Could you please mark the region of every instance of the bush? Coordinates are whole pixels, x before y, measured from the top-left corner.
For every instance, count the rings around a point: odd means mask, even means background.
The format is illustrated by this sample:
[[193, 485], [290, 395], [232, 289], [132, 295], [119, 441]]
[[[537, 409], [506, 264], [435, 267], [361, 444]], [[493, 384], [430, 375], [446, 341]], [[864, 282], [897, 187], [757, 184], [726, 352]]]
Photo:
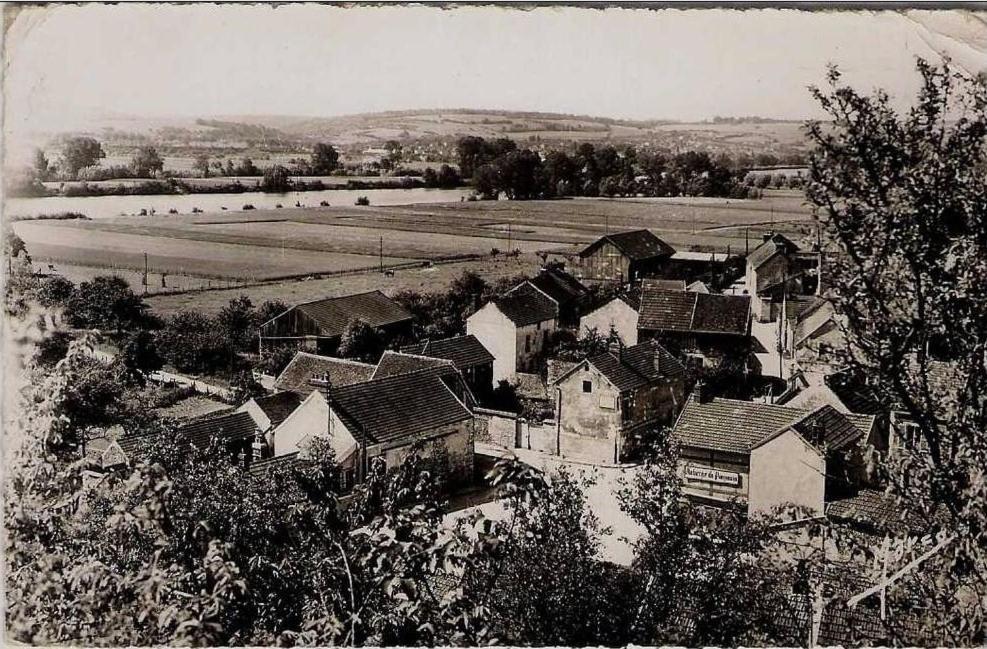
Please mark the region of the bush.
[[227, 343], [222, 329], [213, 319], [196, 312], [182, 311], [167, 320], [163, 329], [157, 336], [157, 345], [166, 361], [180, 371], [195, 373], [211, 373], [227, 365], [228, 358]]
[[253, 204], [247, 203], [249, 204], [244, 204], [241, 209], [245, 211], [250, 210], [254, 210], [255, 208]]
[[369, 206], [370, 204], [369, 198], [366, 196], [360, 196], [355, 200], [355, 205], [360, 206]]

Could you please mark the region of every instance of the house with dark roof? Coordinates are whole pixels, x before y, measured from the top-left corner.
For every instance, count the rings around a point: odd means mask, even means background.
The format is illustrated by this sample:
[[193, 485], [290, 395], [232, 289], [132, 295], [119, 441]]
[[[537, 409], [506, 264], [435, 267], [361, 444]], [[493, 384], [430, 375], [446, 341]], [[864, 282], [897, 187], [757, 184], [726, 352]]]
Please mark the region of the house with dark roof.
[[501, 380], [511, 380], [516, 372], [524, 372], [534, 370], [542, 352], [547, 346], [558, 327], [559, 310], [558, 303], [544, 292], [529, 283], [525, 282], [503, 296], [489, 302], [467, 319], [467, 334], [475, 337], [493, 356], [493, 380], [495, 384]]
[[454, 482], [472, 478], [475, 422], [472, 410], [457, 394], [449, 370], [459, 375], [455, 368], [440, 365], [381, 377], [340, 387], [324, 382], [274, 432], [275, 455], [283, 455], [303, 450], [312, 436], [328, 439], [344, 472], [350, 472], [349, 482], [361, 482], [373, 458], [382, 457], [389, 469], [399, 465], [417, 442], [424, 444], [426, 453], [438, 453], [448, 460], [449, 476]]
[[559, 267], [551, 266], [541, 269], [537, 276], [525, 281], [553, 299], [559, 305], [559, 320], [560, 326], [573, 328], [578, 324], [580, 311], [584, 302], [589, 295], [589, 289], [574, 276]]
[[261, 353], [273, 347], [287, 344], [320, 354], [335, 354], [342, 335], [351, 323], [361, 321], [391, 337], [409, 334], [411, 330], [412, 314], [378, 290], [365, 293], [323, 299], [296, 305], [261, 325], [259, 334]]
[[333, 385], [337, 387], [370, 380], [376, 368], [375, 365], [328, 356], [321, 356], [299, 350], [274, 382], [274, 390], [278, 392], [293, 392], [304, 398], [315, 389], [311, 383], [312, 379], [322, 378], [328, 376]]
[[865, 485], [868, 478], [864, 469], [864, 458], [874, 427], [874, 416], [842, 413], [827, 405], [810, 410], [759, 402], [705, 398], [702, 386], [697, 386], [675, 423], [670, 436], [680, 447], [679, 473], [688, 496], [706, 501], [723, 503], [735, 500], [746, 503], [750, 513], [765, 513], [785, 504], [802, 508], [802, 516], [823, 516], [826, 501], [844, 496], [847, 492]]
[[745, 285], [747, 292], [751, 297], [753, 312], [758, 321], [772, 321], [777, 315], [777, 309], [783, 301], [786, 294], [807, 295], [815, 293], [818, 286], [818, 253], [804, 252], [790, 239], [779, 233], [766, 233], [760, 243], [746, 258]]
[[412, 345], [402, 347], [400, 352], [426, 357], [451, 361], [463, 376], [467, 384], [475, 395], [481, 398], [490, 393], [493, 388], [493, 369], [494, 357], [474, 335], [465, 335], [443, 339], [429, 340]]
[[582, 281], [601, 282], [612, 282], [620, 284], [635, 284], [645, 277], [659, 275], [675, 252], [673, 248], [649, 230], [643, 229], [605, 235], [588, 246], [579, 253], [579, 264], [577, 275]]
[[798, 366], [804, 369], [824, 369], [833, 365], [838, 359], [837, 353], [846, 349], [847, 343], [843, 319], [836, 311], [834, 304], [830, 300], [814, 296], [809, 303], [795, 315], [794, 321], [786, 332], [786, 345], [789, 352], [794, 358]]
[[[225, 414], [206, 416], [177, 427], [172, 433], [179, 442], [205, 450], [215, 437], [229, 453], [232, 461], [248, 466], [254, 458], [253, 443], [259, 438], [261, 431], [248, 412], [234, 412]], [[150, 439], [150, 434], [127, 434], [110, 429], [105, 435], [86, 441], [86, 456], [91, 470], [102, 471], [130, 466], [141, 444]]]
[[266, 458], [273, 455], [273, 431], [278, 426], [302, 403], [303, 397], [299, 393], [291, 391], [282, 391], [273, 394], [252, 398], [238, 408], [236, 412], [245, 412], [250, 415], [260, 432], [253, 448], [255, 459]]
[[655, 338], [675, 353], [691, 358], [703, 367], [731, 365], [743, 374], [758, 374], [760, 369], [753, 351], [751, 331], [750, 297], [744, 296], [710, 294], [664, 289], [647, 281], [642, 285], [638, 323], [638, 340]]
[[570, 366], [548, 386], [555, 396], [558, 455], [615, 464], [622, 460], [629, 439], [644, 428], [671, 424], [684, 403], [688, 387], [689, 375], [684, 365], [654, 340], [629, 347], [614, 345], [610, 350], [587, 358]]

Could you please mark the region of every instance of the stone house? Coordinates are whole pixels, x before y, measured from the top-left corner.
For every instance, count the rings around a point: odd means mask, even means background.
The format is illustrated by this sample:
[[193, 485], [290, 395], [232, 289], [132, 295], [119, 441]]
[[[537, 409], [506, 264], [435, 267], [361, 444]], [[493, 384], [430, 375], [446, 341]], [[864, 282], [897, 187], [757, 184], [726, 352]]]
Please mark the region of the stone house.
[[615, 331], [625, 345], [630, 346], [636, 345], [638, 340], [639, 299], [630, 295], [621, 295], [612, 299], [580, 318], [579, 333], [580, 339], [588, 336], [591, 330], [595, 330], [599, 336], [608, 336], [611, 330]]
[[685, 366], [654, 340], [625, 348], [618, 345], [606, 352], [593, 356], [575, 364], [551, 382], [549, 389], [554, 392], [559, 455], [609, 463], [620, 462], [629, 436], [643, 427], [670, 424], [684, 403], [689, 381]]
[[557, 303], [559, 308], [559, 326], [573, 329], [578, 326], [581, 309], [590, 292], [588, 288], [575, 277], [559, 267], [548, 267], [541, 269], [540, 273], [526, 282], [530, 284], [547, 295]]
[[482, 398], [489, 394], [493, 388], [493, 371], [494, 357], [473, 334], [436, 340], [430, 340], [401, 348], [402, 352], [415, 355], [451, 361], [463, 376], [468, 386], [477, 397]]
[[503, 380], [513, 380], [515, 373], [532, 371], [536, 366], [542, 352], [548, 345], [558, 326], [558, 304], [546, 294], [528, 283], [524, 283], [504, 296], [489, 302], [467, 319], [467, 334], [475, 337], [493, 356], [493, 384]]
[[268, 395], [252, 398], [238, 408], [236, 412], [244, 412], [250, 415], [259, 430], [259, 434], [253, 445], [254, 460], [273, 456], [273, 431], [302, 404], [303, 397], [296, 392], [284, 391]]
[[472, 411], [448, 384], [449, 371], [443, 367], [430, 367], [338, 387], [327, 381], [313, 381], [320, 386], [274, 431], [274, 445], [277, 456], [304, 450], [308, 438], [321, 437], [329, 440], [350, 484], [362, 482], [373, 459], [382, 457], [389, 469], [398, 466], [418, 442], [425, 444], [426, 453], [441, 453], [448, 461], [448, 478], [453, 482], [466, 482], [473, 478], [473, 444], [477, 425]]
[[707, 368], [718, 367], [733, 367], [738, 374], [760, 374], [760, 367], [754, 354], [751, 333], [750, 297], [699, 293], [664, 289], [645, 283], [642, 287], [638, 326], [638, 340], [656, 339], [672, 351], [692, 360], [696, 365]]
[[784, 503], [802, 507], [812, 515], [822, 516], [826, 503], [866, 484], [868, 480], [864, 466], [867, 443], [873, 436], [874, 416], [839, 412], [827, 404], [811, 410], [779, 405], [728, 399], [706, 399], [701, 386], [697, 386], [675, 423], [671, 435], [680, 448], [679, 474], [687, 495], [700, 501], [723, 504], [737, 502], [745, 505], [750, 513], [765, 513]]
[[408, 311], [379, 291], [370, 292], [325, 299], [295, 305], [261, 325], [259, 334], [261, 355], [266, 350], [279, 345], [290, 345], [314, 353], [331, 355], [337, 352], [341, 337], [349, 325], [356, 321], [362, 321], [392, 337], [407, 335], [411, 332], [412, 316]]
[[649, 230], [644, 229], [604, 235], [580, 252], [577, 274], [580, 280], [594, 282], [608, 282], [620, 284], [635, 284], [645, 277], [659, 275], [673, 255], [675, 250]]
[[756, 319], [760, 322], [772, 321], [777, 315], [777, 310], [786, 294], [814, 294], [818, 287], [818, 254], [802, 252], [795, 243], [783, 235], [777, 233], [764, 235], [764, 240], [746, 257], [745, 288], [752, 301], [752, 310]]

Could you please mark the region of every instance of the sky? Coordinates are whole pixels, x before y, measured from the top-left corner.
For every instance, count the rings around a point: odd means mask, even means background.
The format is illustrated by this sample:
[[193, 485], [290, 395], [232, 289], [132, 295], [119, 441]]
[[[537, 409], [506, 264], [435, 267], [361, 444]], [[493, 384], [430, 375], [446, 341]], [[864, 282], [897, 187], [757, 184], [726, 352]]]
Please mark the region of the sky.
[[261, 114], [324, 116], [416, 108], [476, 108], [533, 110], [622, 118], [700, 120], [719, 115], [802, 119], [820, 115], [805, 88], [822, 82], [828, 62], [840, 65], [848, 82], [867, 90], [882, 86], [904, 103], [917, 87], [914, 58], [944, 52], [968, 72], [987, 70], [987, 15], [955, 12], [807, 12], [791, 10], [657, 10], [554, 7], [526, 10], [491, 7], [358, 7], [134, 4], [35, 7], [23, 9], [5, 34], [4, 129], [9, 142], [29, 133], [75, 128], [93, 116], [190, 117]]

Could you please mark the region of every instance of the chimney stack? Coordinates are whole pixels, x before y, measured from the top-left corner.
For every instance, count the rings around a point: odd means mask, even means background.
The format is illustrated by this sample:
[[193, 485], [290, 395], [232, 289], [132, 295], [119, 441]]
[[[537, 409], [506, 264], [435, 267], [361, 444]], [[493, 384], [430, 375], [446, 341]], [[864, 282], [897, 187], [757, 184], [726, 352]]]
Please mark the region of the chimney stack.
[[691, 400], [697, 403], [706, 403], [710, 401], [709, 392], [703, 380], [699, 379], [695, 384], [691, 395], [690, 396]]

